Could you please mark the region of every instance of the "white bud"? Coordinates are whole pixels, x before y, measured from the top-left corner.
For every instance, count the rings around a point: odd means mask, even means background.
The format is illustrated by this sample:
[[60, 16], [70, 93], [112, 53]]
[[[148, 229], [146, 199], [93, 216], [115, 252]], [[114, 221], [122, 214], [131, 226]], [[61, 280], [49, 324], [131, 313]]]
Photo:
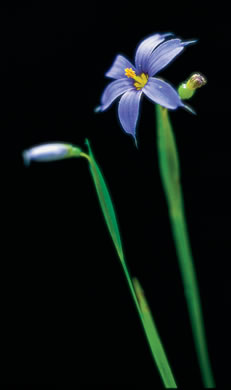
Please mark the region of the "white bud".
[[69, 144], [57, 143], [51, 143], [49, 144], [45, 144], [36, 146], [31, 148], [24, 151], [23, 154], [24, 163], [28, 166], [31, 162], [32, 161], [43, 162], [47, 162], [61, 160], [70, 157], [78, 157], [82, 150]]

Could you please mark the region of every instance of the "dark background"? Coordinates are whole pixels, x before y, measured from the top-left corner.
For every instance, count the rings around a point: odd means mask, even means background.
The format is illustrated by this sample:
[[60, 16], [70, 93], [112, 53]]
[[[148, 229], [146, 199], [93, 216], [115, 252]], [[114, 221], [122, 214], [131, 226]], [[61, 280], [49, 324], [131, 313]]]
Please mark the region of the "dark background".
[[133, 140], [123, 132], [117, 118], [117, 102], [106, 113], [94, 114], [94, 108], [99, 104], [102, 91], [109, 81], [104, 76], [118, 52], [133, 60], [136, 46], [145, 37], [156, 32], [173, 32], [184, 39], [198, 39], [198, 43], [188, 48], [160, 75], [176, 87], [194, 71], [202, 72], [208, 78], [208, 84], [198, 91], [190, 103], [198, 114], [194, 116], [183, 110], [172, 111], [171, 117], [179, 152], [186, 213], [200, 289], [210, 356], [217, 385], [228, 384], [228, 364], [226, 356], [230, 335], [228, 323], [229, 303], [230, 221], [230, 162], [229, 95], [230, 74], [227, 57], [229, 26], [219, 15], [213, 17], [199, 9], [185, 9], [182, 14], [154, 4], [127, 5], [109, 4], [105, 7], [88, 3], [80, 8], [1, 8], [0, 17], [1, 43], [0, 77], [1, 93], [1, 327], [1, 379], [3, 383], [43, 383], [146, 384], [161, 386], [159, 375], [153, 363], [117, 256], [103, 219], [87, 164], [84, 159], [63, 161], [47, 164], [34, 164], [29, 168], [24, 167], [21, 155], [23, 150], [39, 143], [58, 141], [70, 142], [85, 149], [85, 138], [89, 139], [94, 155], [104, 174], [116, 209], [127, 262], [132, 275], [138, 277], [144, 289], [179, 386], [200, 386], [201, 382], [166, 206], [158, 169], [156, 142], [154, 105], [145, 98], [142, 102], [139, 124], [137, 129], [138, 149], [134, 146]]

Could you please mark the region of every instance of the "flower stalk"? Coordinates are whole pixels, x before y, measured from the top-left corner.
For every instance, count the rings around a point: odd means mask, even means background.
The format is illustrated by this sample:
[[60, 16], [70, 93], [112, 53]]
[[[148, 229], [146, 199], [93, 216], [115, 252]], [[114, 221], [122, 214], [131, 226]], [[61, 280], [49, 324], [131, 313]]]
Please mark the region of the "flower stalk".
[[210, 364], [206, 340], [204, 325], [197, 280], [187, 229], [184, 211], [183, 198], [180, 183], [180, 170], [178, 154], [173, 132], [169, 118], [167, 109], [156, 104], [157, 124], [157, 141], [159, 165], [161, 177], [166, 197], [168, 208], [170, 221], [174, 240], [182, 278], [185, 296], [188, 308], [195, 345], [202, 377], [203, 383], [206, 388], [211, 388], [215, 387], [212, 371]]

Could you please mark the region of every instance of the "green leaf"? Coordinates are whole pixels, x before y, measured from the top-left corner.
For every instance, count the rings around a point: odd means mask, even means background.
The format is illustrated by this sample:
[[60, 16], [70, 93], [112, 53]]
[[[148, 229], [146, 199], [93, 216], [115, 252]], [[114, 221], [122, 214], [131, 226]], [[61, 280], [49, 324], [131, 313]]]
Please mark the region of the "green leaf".
[[96, 162], [89, 144], [88, 140], [85, 141], [88, 147], [89, 153], [89, 163], [90, 171], [92, 175], [101, 207], [106, 223], [113, 241], [121, 261], [124, 262], [124, 258], [123, 254], [122, 245], [120, 237], [119, 230], [114, 209], [108, 189], [102, 174], [97, 163]]
[[136, 278], [133, 278], [133, 283], [143, 317], [147, 338], [155, 361], [161, 377], [166, 388], [177, 388], [177, 386], [172, 372], [165, 352], [160, 339], [155, 323], [153, 318], [143, 291], [141, 286], [139, 282]]
[[[148, 342], [153, 359], [155, 361], [165, 387], [177, 388], [165, 355], [163, 348], [150, 312], [148, 314], [144, 309], [144, 299], [141, 298], [140, 289], [138, 286], [138, 282], [136, 279], [133, 284], [124, 256], [120, 236], [119, 230], [114, 209], [111, 198], [104, 179], [99, 167], [94, 157], [88, 141], [89, 140], [85, 140], [89, 150], [89, 155], [83, 154], [80, 154], [88, 159], [90, 169], [104, 217], [121, 262], [124, 273], [136, 308]], [[133, 288], [135, 287], [137, 291]]]

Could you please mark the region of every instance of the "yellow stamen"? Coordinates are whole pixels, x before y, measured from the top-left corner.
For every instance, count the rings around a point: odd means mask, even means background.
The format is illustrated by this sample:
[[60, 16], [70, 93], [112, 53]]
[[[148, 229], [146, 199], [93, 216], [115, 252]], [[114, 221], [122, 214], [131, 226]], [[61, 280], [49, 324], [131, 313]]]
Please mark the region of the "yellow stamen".
[[126, 68], [125, 71], [125, 75], [129, 78], [134, 78], [135, 75], [136, 77], [136, 73], [135, 72], [132, 68], [128, 69], [130, 68]]
[[138, 91], [139, 90], [144, 87], [148, 80], [148, 75], [144, 73], [143, 73], [138, 76], [136, 75], [135, 71], [131, 68], [126, 68], [125, 71], [125, 75], [129, 78], [133, 78], [136, 82], [135, 81], [134, 85]]

